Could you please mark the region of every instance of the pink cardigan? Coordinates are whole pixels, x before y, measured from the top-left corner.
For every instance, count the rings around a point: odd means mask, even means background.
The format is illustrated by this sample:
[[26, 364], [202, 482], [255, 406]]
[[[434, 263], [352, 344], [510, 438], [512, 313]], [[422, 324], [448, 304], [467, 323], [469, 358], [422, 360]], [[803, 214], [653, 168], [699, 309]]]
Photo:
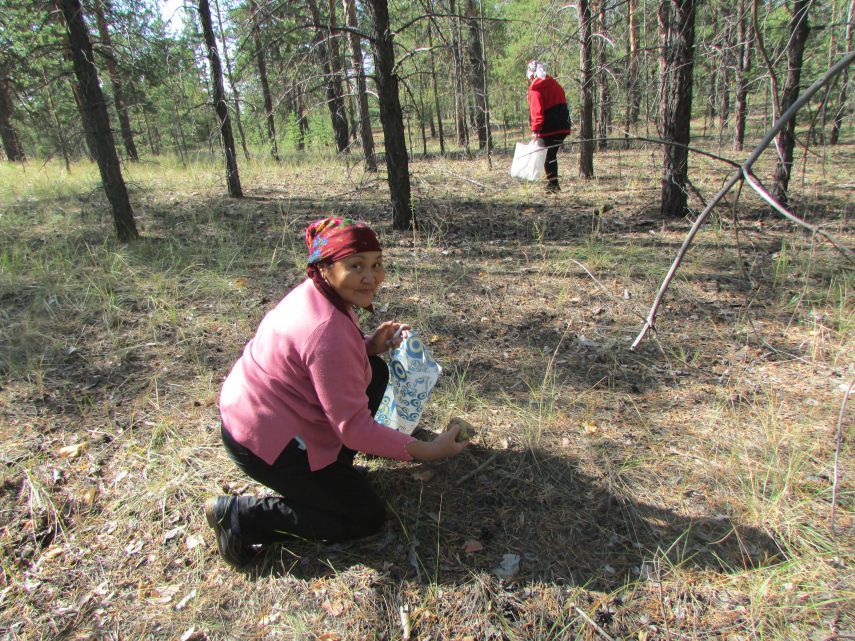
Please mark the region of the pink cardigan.
[[220, 396], [220, 410], [224, 426], [234, 439], [269, 464], [273, 463], [292, 439], [298, 435], [305, 444], [311, 470], [319, 470], [335, 461], [342, 445], [358, 451], [399, 460], [412, 460], [404, 447], [415, 438], [375, 422], [368, 407], [366, 392], [371, 376], [365, 341], [355, 322], [357, 318], [351, 309], [349, 318], [330, 303], [308, 278], [289, 293], [264, 319], [225, 381]]

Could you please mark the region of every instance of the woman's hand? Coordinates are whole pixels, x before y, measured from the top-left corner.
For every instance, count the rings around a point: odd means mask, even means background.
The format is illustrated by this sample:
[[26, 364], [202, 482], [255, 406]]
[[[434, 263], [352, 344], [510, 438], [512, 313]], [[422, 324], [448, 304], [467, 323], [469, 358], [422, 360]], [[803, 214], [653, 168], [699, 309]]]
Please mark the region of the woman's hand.
[[403, 340], [399, 330], [405, 330], [410, 329], [410, 326], [392, 321], [386, 321], [379, 325], [374, 332], [366, 342], [366, 347], [368, 355], [374, 355], [382, 353], [391, 348], [399, 346]]
[[455, 439], [461, 428], [456, 424], [454, 427], [440, 434], [433, 440], [429, 442], [421, 441], [414, 441], [407, 444], [406, 450], [414, 459], [428, 461], [442, 459], [457, 455], [470, 443], [467, 441], [456, 442]]

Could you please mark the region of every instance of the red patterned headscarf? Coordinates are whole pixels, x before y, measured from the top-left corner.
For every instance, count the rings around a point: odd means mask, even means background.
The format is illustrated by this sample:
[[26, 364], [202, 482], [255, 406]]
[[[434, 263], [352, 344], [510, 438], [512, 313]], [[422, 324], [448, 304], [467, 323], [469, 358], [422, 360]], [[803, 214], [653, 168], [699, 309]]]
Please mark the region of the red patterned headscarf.
[[363, 222], [344, 217], [329, 217], [311, 223], [306, 229], [305, 240], [308, 252], [307, 273], [319, 291], [339, 309], [347, 315], [349, 306], [327, 283], [320, 271], [319, 266], [330, 264], [357, 253], [373, 251], [383, 251], [374, 231]]

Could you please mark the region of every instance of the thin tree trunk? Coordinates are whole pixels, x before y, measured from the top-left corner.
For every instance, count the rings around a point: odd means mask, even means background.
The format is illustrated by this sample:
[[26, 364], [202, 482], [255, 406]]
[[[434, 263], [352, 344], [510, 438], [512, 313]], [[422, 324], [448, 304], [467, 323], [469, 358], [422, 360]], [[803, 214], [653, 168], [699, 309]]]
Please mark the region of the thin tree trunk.
[[748, 112], [748, 76], [750, 72], [752, 61], [753, 39], [753, 31], [752, 20], [747, 15], [747, 9], [745, 5], [745, 0], [739, 0], [737, 11], [738, 29], [737, 62], [737, 87], [734, 144], [734, 149], [740, 152], [743, 148], [746, 124]]
[[[338, 152], [343, 153], [348, 152], [349, 142], [348, 127], [341, 86], [341, 78], [335, 66], [331, 51], [332, 34], [325, 38], [324, 32], [318, 27], [313, 44], [317, 52], [317, 56], [323, 71], [327, 102]], [[317, 25], [322, 25], [320, 14], [316, 0], [307, 0], [307, 4], [311, 13], [313, 22]], [[334, 21], [334, 17], [330, 16], [330, 26]]]
[[449, 13], [451, 14], [452, 52], [454, 71], [453, 78], [454, 88], [455, 119], [457, 143], [465, 148], [468, 156], [469, 152], [469, 140], [466, 113], [466, 103], [464, 85], [464, 68], [462, 52], [460, 28], [460, 19], [457, 12], [455, 0], [449, 0]]
[[628, 0], [628, 30], [629, 34], [628, 53], [629, 58], [627, 76], [627, 115], [626, 119], [627, 129], [637, 123], [640, 111], [641, 97], [641, 89], [639, 75], [639, 41], [638, 0]]
[[93, 128], [93, 138], [96, 145], [95, 154], [106, 195], [112, 207], [114, 223], [118, 238], [122, 242], [128, 242], [139, 237], [125, 183], [122, 176], [120, 164], [112, 134], [105, 102], [94, 61], [94, 57], [88, 30], [79, 0], [57, 0], [66, 24], [69, 49], [78, 83], [83, 107]]
[[659, 9], [659, 27], [661, 94], [661, 138], [665, 141], [662, 184], [661, 212], [664, 216], [681, 217], [687, 213], [688, 150], [685, 146], [690, 143], [690, 129], [696, 5], [695, 0], [662, 0]]
[[[848, 66], [841, 74], [837, 109], [834, 117], [830, 139], [830, 143], [834, 145], [838, 144], [843, 121], [846, 114], [846, 107], [848, 83]], [[853, 47], [853, 23], [855, 23], [855, 0], [850, 0], [847, 16], [845, 35], [845, 51], [852, 51]]]
[[[115, 50], [113, 46], [103, 5], [101, 0], [95, 0], [94, 9], [98, 29], [104, 51], [104, 56], [108, 73], [113, 90], [114, 105], [117, 113], [123, 142], [128, 158], [132, 161], [138, 161], [138, 155], [133, 136], [128, 108], [124, 95], [124, 86], [115, 57]], [[108, 0], [107, 11], [111, 10]]]
[[[780, 113], [784, 113], [798, 98], [800, 89], [799, 85], [804, 51], [809, 32], [808, 15], [811, 0], [794, 0], [793, 12], [789, 27], [790, 36], [787, 48], [787, 72], [781, 97]], [[788, 201], [788, 188], [791, 175], [795, 142], [796, 117], [793, 117], [784, 127], [778, 135], [778, 149], [780, 154], [771, 191], [772, 195], [781, 205], [786, 206]]]
[[579, 176], [583, 178], [592, 178], [594, 174], [593, 164], [594, 146], [593, 113], [593, 104], [594, 82], [592, 66], [592, 22], [593, 18], [589, 0], [579, 0], [578, 7], [581, 40], [580, 45], [580, 74], [582, 83], [580, 101], [580, 139]]
[[228, 49], [225, 32], [221, 15], [219, 0], [214, 0], [220, 37], [223, 47], [223, 59], [225, 63], [227, 77], [233, 93], [233, 97], [235, 117], [235, 123], [237, 127], [243, 152], [246, 160], [250, 161], [250, 154], [246, 142], [246, 138], [243, 127], [241, 115], [240, 100], [240, 94], [235, 79], [233, 75], [231, 61], [228, 53]]
[[602, 37], [599, 38], [598, 53], [598, 67], [597, 72], [599, 100], [598, 105], [598, 149], [605, 151], [608, 147], [608, 138], [611, 127], [612, 115], [612, 100], [610, 92], [608, 79], [609, 73], [607, 55], [606, 20], [606, 13], [605, 0], [598, 0], [598, 30]]
[[11, 96], [11, 84], [3, 70], [0, 70], [0, 135], [7, 160], [14, 162], [24, 162], [26, 159], [25, 153], [16, 130], [13, 126], [11, 120], [13, 109], [13, 102]]
[[481, 151], [491, 145], [490, 135], [487, 124], [488, 104], [486, 91], [485, 62], [483, 55], [481, 40], [483, 36], [478, 23], [478, 11], [473, 0], [467, 0], [466, 7], [466, 19], [469, 35], [470, 80], [474, 97], [474, 118], [479, 144]]
[[211, 80], [213, 95], [213, 104], [219, 126], [226, 165], [226, 176], [229, 195], [236, 198], [243, 196], [240, 180], [231, 122], [225, 95], [222, 69], [212, 23], [209, 4], [209, 0], [199, 0], [198, 9], [202, 25], [205, 46], [211, 69]]
[[366, 170], [370, 172], [377, 172], [377, 167], [372, 128], [369, 109], [367, 87], [364, 68], [361, 39], [355, 32], [358, 26], [355, 0], [343, 0], [347, 26], [353, 30], [348, 33], [351, 55], [351, 64], [356, 81], [357, 93], [357, 102], [359, 113], [359, 129], [361, 137], [361, 142], [366, 165]]
[[52, 89], [44, 67], [42, 69], [42, 76], [47, 96], [47, 106], [54, 123], [59, 140], [61, 151], [67, 172], [71, 174], [70, 159], [63, 127], [59, 119], [54, 102]]
[[393, 227], [400, 230], [412, 228], [413, 216], [411, 202], [411, 192], [407, 150], [400, 103], [397, 78], [394, 74], [394, 60], [393, 35], [390, 29], [387, 0], [369, 0], [368, 5], [373, 13], [376, 80], [379, 96], [380, 116], [384, 132], [385, 154], [392, 209]]
[[253, 23], [252, 27], [254, 44], [256, 49], [256, 60], [263, 97], [266, 119], [268, 139], [271, 145], [270, 150], [272, 158], [278, 162], [279, 158], [272, 98], [268, 80], [267, 68], [265, 52], [261, 37], [261, 27], [258, 15], [258, 6], [256, 0], [250, 0], [250, 7]]
[[[428, 36], [429, 46], [431, 50], [430, 55], [431, 73], [432, 85], [434, 97], [434, 105], [436, 113], [437, 126], [441, 156], [445, 156], [445, 150], [444, 133], [442, 119], [442, 112], [440, 106], [440, 102], [435, 61], [435, 57], [433, 49], [433, 39], [432, 35], [433, 27], [432, 19], [428, 24]], [[430, 10], [433, 11], [432, 5]]]

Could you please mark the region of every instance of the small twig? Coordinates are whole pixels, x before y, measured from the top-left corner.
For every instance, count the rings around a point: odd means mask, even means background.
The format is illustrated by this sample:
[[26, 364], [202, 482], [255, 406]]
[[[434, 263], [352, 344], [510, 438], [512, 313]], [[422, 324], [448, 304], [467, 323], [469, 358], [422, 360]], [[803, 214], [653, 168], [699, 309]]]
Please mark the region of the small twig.
[[843, 420], [848, 399], [852, 389], [855, 384], [855, 380], [850, 382], [843, 400], [839, 414], [835, 440], [836, 440], [836, 447], [834, 461], [834, 465], [831, 512], [830, 528], [833, 535], [836, 512], [836, 506], [839, 481], [839, 457], [842, 446], [843, 438]]
[[480, 182], [476, 181], [455, 173], [447, 169], [443, 168], [447, 173], [455, 177], [460, 179], [471, 183], [485, 190], [489, 190], [489, 187]]
[[402, 604], [399, 608], [399, 612], [402, 629], [402, 639], [405, 641], [409, 640], [411, 636], [411, 626], [410, 609], [408, 604]]
[[662, 585], [661, 568], [658, 558], [656, 560], [657, 585], [660, 598], [660, 608], [663, 619], [663, 624], [665, 631], [665, 638], [670, 641], [671, 636], [667, 620], [667, 614], [665, 610], [664, 598], [664, 594]]
[[584, 621], [594, 628], [601, 636], [609, 641], [614, 641], [614, 639], [609, 635], [592, 619], [581, 609], [575, 604], [571, 604], [574, 609], [580, 615]]
[[846, 258], [851, 261], [855, 260], [855, 253], [850, 249], [839, 244], [828, 234], [816, 226], [810, 224], [794, 215], [780, 204], [768, 191], [751, 172], [748, 168], [743, 168], [743, 175], [748, 184], [768, 203], [777, 211], [786, 218], [806, 228], [814, 234], [822, 237], [827, 241]]
[[491, 463], [498, 457], [500, 452], [497, 450], [490, 456], [484, 461], [476, 467], [458, 479], [456, 482], [457, 486], [461, 484], [483, 469]]
[[[598, 286], [601, 290], [616, 301], [624, 305], [627, 303], [624, 300], [619, 298], [610, 292], [608, 290], [581, 262], [571, 257], [569, 260], [581, 268]], [[643, 320], [646, 318], [640, 313], [633, 309], [630, 311]]]

